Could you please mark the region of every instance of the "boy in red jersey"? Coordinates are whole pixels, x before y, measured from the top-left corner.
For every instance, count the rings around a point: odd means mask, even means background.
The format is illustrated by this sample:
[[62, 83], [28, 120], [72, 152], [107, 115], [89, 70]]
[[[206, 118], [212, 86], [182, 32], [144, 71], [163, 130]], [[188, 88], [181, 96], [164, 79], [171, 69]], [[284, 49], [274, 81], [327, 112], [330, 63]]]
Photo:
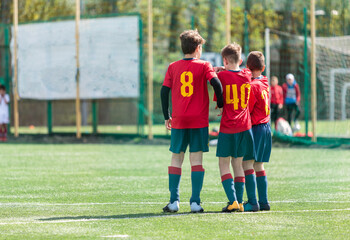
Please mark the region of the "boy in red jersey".
[[[235, 43], [225, 46], [221, 52], [224, 64], [225, 70], [218, 73], [218, 78], [220, 79], [223, 89], [224, 104], [220, 126], [220, 130], [218, 140], [216, 157], [219, 157], [219, 165], [222, 183], [225, 192], [229, 201], [227, 206], [222, 209], [223, 212], [244, 211], [243, 206], [243, 196], [245, 179], [242, 164], [243, 156], [248, 156], [254, 158], [254, 147], [253, 138], [251, 130], [251, 121], [248, 106], [250, 91], [250, 84], [251, 74], [249, 70], [240, 70], [239, 66], [242, 62], [241, 57], [241, 49], [240, 45]], [[234, 181], [230, 169], [230, 162], [233, 168], [235, 178]]]
[[271, 104], [271, 121], [274, 122], [276, 129], [276, 122], [279, 117], [279, 114], [283, 107], [283, 91], [282, 87], [278, 85], [278, 78], [275, 76], [274, 75], [271, 79], [271, 84], [270, 88], [271, 98], [270, 100]]
[[[245, 174], [246, 188], [248, 201], [244, 206], [244, 211], [270, 210], [270, 206], [267, 199], [267, 180], [266, 173], [264, 169], [264, 162], [268, 162], [270, 157], [272, 142], [270, 124], [269, 87], [267, 78], [261, 75], [265, 68], [264, 57], [262, 53], [257, 51], [252, 51], [247, 58], [247, 67], [251, 70], [253, 79], [251, 83], [251, 96], [249, 104], [249, 108], [251, 117], [256, 157], [252, 158], [245, 156], [246, 161], [243, 162], [243, 166]], [[259, 203], [257, 202], [256, 193], [256, 189], [257, 187], [259, 198]], [[254, 171], [257, 173], [255, 177]]]
[[[213, 68], [209, 62], [199, 60], [202, 52], [202, 45], [205, 41], [196, 30], [189, 30], [183, 32], [180, 36], [182, 50], [184, 54], [184, 59], [171, 63], [168, 68], [161, 91], [162, 108], [165, 120], [165, 125], [167, 129], [171, 130], [171, 143], [170, 150], [172, 153], [171, 165], [168, 169], [169, 177], [170, 202], [163, 209], [164, 212], [177, 212], [179, 209], [179, 186], [181, 175], [181, 169], [184, 158], [184, 154], [188, 145], [190, 154], [192, 191], [190, 202], [191, 212], [203, 212], [203, 208], [200, 205], [200, 193], [202, 188], [204, 176], [204, 169], [202, 165], [202, 158], [203, 152], [209, 152], [208, 145], [209, 137], [208, 132], [209, 120], [209, 98], [207, 85], [207, 81], [209, 81], [218, 97], [217, 107], [222, 108], [223, 104], [222, 93], [222, 86]], [[172, 115], [170, 116], [168, 108], [169, 102], [169, 95], [170, 89], [172, 94]]]

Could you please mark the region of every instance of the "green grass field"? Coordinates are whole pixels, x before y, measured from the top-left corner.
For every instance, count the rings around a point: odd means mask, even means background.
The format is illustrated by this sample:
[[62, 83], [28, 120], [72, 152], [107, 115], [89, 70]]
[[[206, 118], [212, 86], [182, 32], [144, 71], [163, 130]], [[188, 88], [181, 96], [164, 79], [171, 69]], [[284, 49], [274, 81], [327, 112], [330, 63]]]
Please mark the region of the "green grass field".
[[166, 145], [118, 145], [68, 144], [64, 145], [0, 144], [0, 239], [7, 239], [349, 239], [350, 232], [350, 151], [337, 149], [274, 148], [270, 163], [266, 165], [269, 182], [269, 198], [272, 210], [268, 212], [224, 214], [220, 212], [226, 201], [220, 180], [215, 148], [211, 148], [209, 153], [205, 154], [204, 166], [206, 170], [202, 199], [206, 214], [190, 214], [188, 201], [190, 196], [190, 169], [188, 160], [184, 164], [181, 186], [181, 208], [179, 214], [162, 214], [161, 209], [168, 202], [167, 177], [167, 167], [170, 161], [170, 154]]

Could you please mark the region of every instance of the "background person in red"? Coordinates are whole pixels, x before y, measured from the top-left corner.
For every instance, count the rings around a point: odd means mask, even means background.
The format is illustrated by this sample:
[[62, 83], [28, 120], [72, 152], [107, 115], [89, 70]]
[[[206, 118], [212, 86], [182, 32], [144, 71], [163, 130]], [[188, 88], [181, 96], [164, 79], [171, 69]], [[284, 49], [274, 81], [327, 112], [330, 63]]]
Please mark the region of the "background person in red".
[[275, 126], [276, 129], [276, 122], [279, 117], [280, 114], [282, 109], [283, 109], [283, 91], [282, 87], [278, 85], [278, 78], [275, 76], [274, 75], [271, 79], [270, 94], [271, 92], [271, 119]]
[[294, 130], [299, 130], [300, 126], [297, 120], [300, 114], [300, 108], [299, 110], [300, 102], [300, 90], [299, 86], [296, 81], [293, 74], [290, 73], [286, 75], [286, 83], [283, 84], [283, 89], [284, 103], [287, 110], [287, 119], [291, 127], [292, 125], [292, 115], [295, 110], [295, 114], [293, 119], [294, 121]]
[[[163, 209], [164, 212], [177, 212], [179, 209], [179, 186], [181, 175], [181, 169], [184, 158], [184, 154], [188, 145], [190, 154], [192, 191], [190, 202], [191, 212], [203, 212], [203, 208], [200, 205], [200, 193], [202, 188], [204, 176], [204, 169], [202, 165], [203, 152], [209, 152], [208, 146], [209, 138], [208, 132], [209, 120], [209, 98], [207, 85], [207, 81], [209, 81], [218, 97], [217, 106], [221, 109], [223, 105], [222, 92], [222, 86], [213, 68], [209, 62], [199, 60], [202, 52], [202, 45], [205, 41], [196, 30], [189, 30], [183, 32], [180, 36], [182, 50], [184, 54], [184, 59], [171, 63], [168, 68], [161, 91], [161, 99], [166, 128], [171, 130], [171, 143], [170, 150], [172, 153], [171, 166], [169, 166], [169, 180], [170, 202]], [[172, 94], [172, 115], [169, 114], [169, 95], [170, 89]]]

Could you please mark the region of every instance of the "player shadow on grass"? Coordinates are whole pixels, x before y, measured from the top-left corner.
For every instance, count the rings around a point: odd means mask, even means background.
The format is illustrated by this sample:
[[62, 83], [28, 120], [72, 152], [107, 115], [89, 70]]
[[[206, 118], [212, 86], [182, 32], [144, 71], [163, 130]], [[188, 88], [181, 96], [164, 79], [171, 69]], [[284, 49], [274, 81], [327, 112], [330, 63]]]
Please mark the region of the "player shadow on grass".
[[100, 220], [121, 219], [132, 219], [147, 218], [168, 217], [182, 216], [189, 215], [214, 214], [212, 213], [223, 213], [220, 211], [207, 211], [203, 213], [193, 213], [189, 212], [175, 213], [148, 213], [128, 214], [115, 215], [103, 216], [75, 216], [59, 217], [45, 218], [37, 219], [40, 221], [65, 221], [86, 220]]

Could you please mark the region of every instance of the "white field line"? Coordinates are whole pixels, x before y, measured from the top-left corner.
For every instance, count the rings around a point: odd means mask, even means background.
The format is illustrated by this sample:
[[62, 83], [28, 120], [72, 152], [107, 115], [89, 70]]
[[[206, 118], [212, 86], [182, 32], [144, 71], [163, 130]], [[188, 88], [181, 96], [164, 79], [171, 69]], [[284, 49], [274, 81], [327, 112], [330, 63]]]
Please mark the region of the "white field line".
[[[166, 204], [166, 202], [117, 202], [95, 203], [43, 203], [37, 202], [39, 203], [32, 202], [24, 203], [15, 202], [11, 203], [0, 203], [0, 207], [3, 206], [79, 206], [100, 205], [157, 205]], [[350, 203], [350, 201], [320, 200], [311, 200], [313, 201], [308, 200], [302, 201], [304, 200], [281, 200], [279, 201], [268, 201], [271, 203]], [[202, 204], [204, 205], [211, 204], [226, 204], [226, 202], [203, 202]], [[179, 204], [184, 205], [188, 205], [188, 203], [186, 202], [182, 202]]]
[[127, 238], [130, 236], [128, 235], [112, 235], [108, 236], [100, 236], [103, 238]]
[[[102, 221], [111, 220], [137, 219], [150, 218], [173, 217], [179, 217], [187, 215], [192, 215], [189, 213], [169, 214], [165, 214], [159, 213], [159, 215], [152, 216], [132, 217], [120, 217], [96, 218], [80, 219], [50, 220], [42, 220], [15, 222], [0, 222], [0, 226], [3, 225], [11, 225], [32, 224], [36, 224], [59, 223], [82, 222]], [[317, 212], [333, 212], [346, 211], [350, 211], [350, 208], [347, 208], [343, 209], [333, 209], [311, 210], [306, 210], [284, 211], [267, 211], [251, 212], [235, 213], [231, 213], [236, 215], [247, 214], [258, 214], [281, 213], [294, 213]], [[208, 213], [201, 213], [200, 215], [224, 214], [228, 214], [229, 213], [214, 212], [210, 212]]]

